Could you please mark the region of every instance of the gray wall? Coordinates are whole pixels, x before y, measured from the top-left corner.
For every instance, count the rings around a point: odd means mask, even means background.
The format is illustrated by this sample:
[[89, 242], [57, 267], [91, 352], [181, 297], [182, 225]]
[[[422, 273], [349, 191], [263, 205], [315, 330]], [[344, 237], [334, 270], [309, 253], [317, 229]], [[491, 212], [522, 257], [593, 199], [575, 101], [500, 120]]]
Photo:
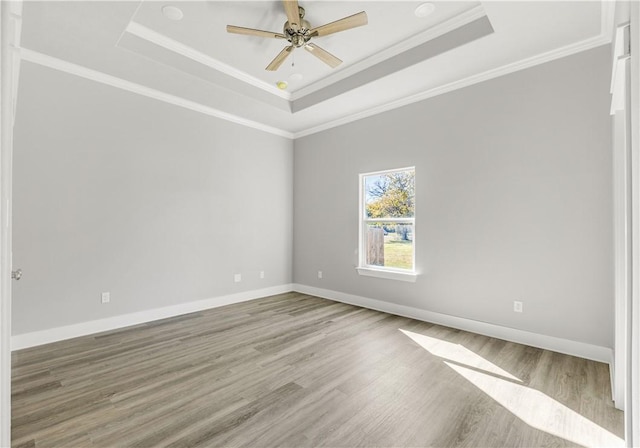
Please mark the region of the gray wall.
[[[17, 123], [15, 131], [14, 190], [14, 265], [26, 272], [21, 282], [14, 282], [13, 311], [13, 333], [18, 334], [249, 290], [290, 283], [292, 242], [292, 181], [293, 145], [290, 140], [240, 126], [84, 79], [27, 63], [22, 63]], [[101, 305], [100, 296], [103, 291], [111, 291], [111, 304]], [[234, 284], [233, 274], [242, 272], [243, 282]], [[259, 280], [259, 270], [264, 270], [267, 278]]]
[[[294, 183], [294, 282], [558, 337], [613, 347], [612, 183], [611, 121], [608, 115], [610, 51], [604, 46], [300, 139], [295, 142]], [[421, 274], [415, 284], [360, 276], [355, 272], [358, 224], [358, 173], [410, 166], [416, 166], [416, 265]], [[513, 313], [513, 300], [524, 301], [524, 314]], [[317, 279], [317, 270], [323, 270], [324, 279]]]
[[[608, 113], [609, 49], [605, 46], [297, 140], [295, 146], [287, 140], [26, 62], [22, 67], [15, 141], [14, 186], [14, 266], [25, 270], [25, 278], [14, 283], [13, 332], [17, 334], [292, 282], [343, 292], [603, 346], [612, 346], [613, 322], [611, 123]], [[421, 274], [415, 284], [356, 275], [358, 173], [415, 165], [417, 176], [417, 267]], [[523, 314], [512, 313], [513, 299], [525, 302]], [[100, 292], [111, 291], [112, 303], [100, 305]], [[236, 271], [244, 275], [241, 283], [232, 282]], [[265, 280], [257, 278], [260, 270], [266, 270]]]

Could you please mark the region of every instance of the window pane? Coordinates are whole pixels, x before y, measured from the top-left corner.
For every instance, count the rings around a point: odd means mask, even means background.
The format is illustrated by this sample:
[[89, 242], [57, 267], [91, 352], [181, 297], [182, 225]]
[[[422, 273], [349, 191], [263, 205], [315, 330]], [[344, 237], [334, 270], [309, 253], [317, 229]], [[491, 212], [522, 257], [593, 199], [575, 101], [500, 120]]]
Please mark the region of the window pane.
[[366, 246], [366, 264], [376, 266], [382, 266], [392, 268], [413, 270], [413, 225], [401, 223], [373, 223], [367, 225]]
[[397, 217], [409, 218], [414, 216], [414, 192], [415, 170], [408, 170], [369, 175], [364, 177], [365, 213], [367, 218], [399, 218]]

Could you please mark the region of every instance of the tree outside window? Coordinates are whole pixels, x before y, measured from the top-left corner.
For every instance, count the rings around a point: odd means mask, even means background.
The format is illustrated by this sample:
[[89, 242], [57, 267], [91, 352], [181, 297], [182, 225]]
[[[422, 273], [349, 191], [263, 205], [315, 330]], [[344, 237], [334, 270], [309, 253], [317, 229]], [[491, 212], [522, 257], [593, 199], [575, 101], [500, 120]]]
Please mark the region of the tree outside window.
[[405, 169], [365, 174], [361, 175], [362, 187], [361, 204], [361, 266], [389, 270], [414, 271], [415, 211], [415, 169], [410, 167]]

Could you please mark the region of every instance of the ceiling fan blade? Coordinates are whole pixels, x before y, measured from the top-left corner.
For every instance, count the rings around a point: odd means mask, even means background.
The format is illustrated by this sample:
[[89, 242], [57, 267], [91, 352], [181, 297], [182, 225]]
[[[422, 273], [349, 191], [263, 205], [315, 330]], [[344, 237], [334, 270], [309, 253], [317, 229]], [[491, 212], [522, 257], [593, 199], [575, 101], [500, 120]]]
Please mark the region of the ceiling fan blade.
[[306, 50], [333, 68], [334, 68], [341, 64], [342, 60], [339, 59], [320, 47], [312, 43], [308, 43], [308, 44], [304, 46], [305, 50]]
[[292, 44], [291, 46], [285, 47], [271, 62], [266, 68], [266, 70], [271, 71], [276, 71], [293, 50], [295, 48]]
[[227, 25], [227, 32], [237, 34], [254, 36], [268, 38], [277, 38], [286, 39], [286, 35], [279, 33], [266, 31], [249, 28], [239, 27], [240, 26]]
[[298, 1], [296, 0], [283, 0], [284, 7], [290, 27], [295, 31], [300, 30], [300, 17]]
[[310, 36], [323, 36], [361, 26], [368, 24], [368, 18], [366, 12], [362, 10], [362, 12], [344, 18], [315, 28], [310, 30]]

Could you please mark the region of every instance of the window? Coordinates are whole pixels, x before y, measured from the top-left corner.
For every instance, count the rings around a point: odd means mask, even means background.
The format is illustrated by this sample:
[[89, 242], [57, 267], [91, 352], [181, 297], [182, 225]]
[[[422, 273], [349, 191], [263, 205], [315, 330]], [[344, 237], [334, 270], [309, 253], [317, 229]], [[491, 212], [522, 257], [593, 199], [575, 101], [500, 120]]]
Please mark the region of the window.
[[361, 275], [365, 275], [409, 281], [415, 281], [416, 276], [415, 269], [415, 167], [363, 174], [360, 175], [360, 196], [359, 207], [360, 225], [359, 262], [358, 271]]

